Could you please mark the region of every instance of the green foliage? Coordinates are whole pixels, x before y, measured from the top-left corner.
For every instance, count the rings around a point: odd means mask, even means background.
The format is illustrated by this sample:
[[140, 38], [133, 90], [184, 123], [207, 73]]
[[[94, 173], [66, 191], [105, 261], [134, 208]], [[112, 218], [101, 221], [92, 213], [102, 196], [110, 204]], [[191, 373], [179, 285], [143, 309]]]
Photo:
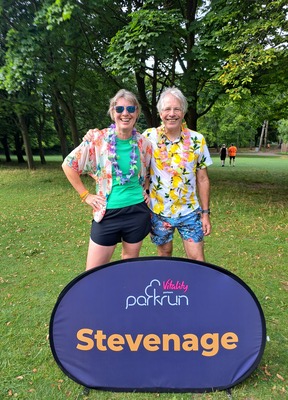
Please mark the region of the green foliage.
[[20, 91], [23, 86], [23, 83], [25, 83], [34, 76], [36, 65], [33, 58], [36, 44], [32, 36], [26, 36], [26, 33], [17, 31], [12, 28], [7, 35], [7, 50], [5, 55], [6, 63], [0, 70], [0, 88], [5, 89], [9, 94]]
[[38, 14], [35, 19], [35, 23], [40, 23], [47, 22], [46, 29], [51, 31], [55, 25], [58, 25], [65, 21], [70, 19], [72, 15], [75, 5], [68, 1], [56, 0], [51, 4], [44, 2], [43, 6]]
[[[252, 91], [253, 85], [256, 81], [263, 81], [263, 74], [266, 78], [270, 74], [274, 75], [276, 69], [282, 76], [282, 71], [287, 61], [287, 33], [287, 4], [286, 0], [280, 0], [265, 2], [258, 0], [252, 2], [248, 0], [235, 2], [222, 0], [211, 1], [211, 11], [207, 14], [205, 19], [210, 28], [213, 27], [213, 35], [212, 40], [223, 43], [223, 49], [226, 53], [226, 59], [224, 60], [223, 67], [219, 73], [219, 81], [226, 87], [226, 91], [232, 99], [237, 100], [241, 98]], [[223, 24], [221, 23], [219, 17], [222, 17]]]
[[[157, 57], [164, 62], [173, 59], [173, 54], [180, 44], [180, 40], [179, 31], [182, 18], [178, 10], [166, 10], [160, 9], [152, 10], [140, 9], [130, 14], [131, 21], [120, 30], [116, 34], [111, 40], [108, 52], [107, 64], [113, 71], [117, 75], [129, 77], [131, 73], [136, 72], [145, 73], [146, 65], [150, 57], [154, 57], [157, 52]], [[173, 34], [171, 37], [171, 30], [173, 26]]]
[[[52, 4], [48, 2], [41, 3], [41, 7], [33, 9], [28, 8], [22, 13], [13, 14], [13, 10], [9, 8], [5, 10], [6, 20], [10, 22], [5, 39], [7, 49], [5, 55], [5, 62], [1, 70], [2, 86], [10, 96], [5, 101], [13, 99], [12, 104], [15, 111], [23, 113], [30, 124], [30, 136], [32, 132], [32, 126], [35, 127], [38, 118], [46, 122], [46, 137], [51, 133], [50, 128], [53, 124], [52, 113], [52, 105], [57, 103], [62, 115], [64, 129], [68, 127], [74, 132], [73, 142], [77, 141], [78, 130], [82, 134], [92, 127], [97, 126], [103, 126], [106, 120], [106, 111], [109, 97], [115, 90], [113, 83], [103, 79], [105, 72], [101, 66], [101, 51], [91, 46], [94, 41], [95, 32], [89, 26], [88, 17], [82, 15], [78, 6], [62, 1], [57, 1]], [[54, 142], [54, 131], [50, 139], [46, 138], [46, 144]], [[86, 32], [85, 24], [90, 28], [89, 36]], [[88, 56], [95, 51], [93, 58]], [[103, 30], [100, 35], [104, 38]], [[98, 16], [93, 19], [97, 22]], [[95, 33], [99, 36], [99, 30]], [[68, 136], [69, 146], [71, 142]]]
[[[262, 125], [264, 120], [274, 121], [275, 115], [275, 109], [278, 109], [278, 105], [277, 96], [248, 96], [236, 101], [224, 96], [213, 106], [210, 112], [199, 120], [199, 130], [204, 134], [206, 139], [210, 145], [225, 143], [227, 144], [233, 142], [239, 147], [248, 147], [257, 145], [257, 139], [260, 134], [259, 129]], [[279, 141], [275, 135], [275, 128], [272, 123], [269, 127], [267, 140], [271, 142]]]
[[280, 135], [281, 138], [283, 139], [284, 143], [288, 143], [288, 120], [286, 119], [280, 119], [282, 120], [278, 121], [278, 131]]

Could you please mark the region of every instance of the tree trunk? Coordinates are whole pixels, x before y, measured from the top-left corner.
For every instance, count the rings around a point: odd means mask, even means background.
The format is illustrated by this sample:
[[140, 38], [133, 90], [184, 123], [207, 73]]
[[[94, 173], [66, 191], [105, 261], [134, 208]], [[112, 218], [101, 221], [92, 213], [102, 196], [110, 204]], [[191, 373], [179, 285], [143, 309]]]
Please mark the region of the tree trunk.
[[46, 164], [46, 160], [45, 158], [44, 151], [42, 143], [42, 135], [41, 132], [37, 133], [37, 136], [39, 152], [40, 160], [42, 165]]
[[10, 162], [12, 161], [10, 155], [10, 151], [8, 143], [7, 135], [5, 135], [1, 138], [1, 142], [3, 147], [6, 160], [6, 162]]
[[266, 129], [266, 125], [268, 125], [268, 121], [266, 120], [265, 119], [262, 127], [262, 129], [260, 138], [259, 147], [260, 152], [261, 150], [262, 145], [264, 134]]
[[62, 116], [56, 99], [54, 98], [53, 97], [52, 109], [53, 113], [54, 125], [59, 137], [61, 149], [61, 152], [63, 160], [68, 154], [69, 153], [67, 145], [66, 135]]
[[266, 120], [266, 123], [264, 135], [264, 146], [266, 149], [267, 145], [268, 129], [268, 120]]
[[196, 110], [191, 104], [188, 108], [187, 114], [186, 114], [185, 118], [188, 128], [192, 129], [193, 130], [197, 131], [197, 120], [198, 118]]
[[46, 163], [43, 146], [42, 143], [42, 139], [43, 135], [42, 135], [44, 128], [45, 122], [40, 120], [39, 124], [37, 124], [36, 120], [33, 119], [34, 124], [34, 128], [36, 132], [38, 145], [40, 160], [42, 165], [46, 164]]
[[199, 3], [195, 0], [190, 0], [186, 2], [186, 7], [185, 12], [187, 21], [186, 26], [187, 36], [186, 40], [187, 44], [187, 67], [184, 73], [183, 78], [183, 88], [185, 88], [184, 95], [189, 99], [188, 101], [189, 105], [185, 119], [189, 128], [197, 131], [197, 121], [198, 117], [197, 110], [197, 101], [198, 97], [197, 94], [199, 82], [195, 74], [196, 67], [196, 63], [195, 59], [191, 58], [192, 51], [195, 44], [195, 31], [191, 29], [196, 19], [197, 3]]
[[55, 96], [60, 106], [64, 112], [68, 120], [68, 121], [71, 131], [74, 147], [76, 147], [80, 144], [76, 119], [75, 115], [75, 111], [72, 100], [71, 102], [67, 102], [63, 97], [60, 91], [56, 89], [55, 94]]
[[27, 159], [28, 167], [30, 170], [35, 169], [35, 167], [32, 153], [29, 135], [28, 127], [27, 122], [25, 116], [19, 113], [17, 115], [21, 131], [23, 139], [25, 151]]
[[45, 155], [44, 156], [44, 151], [42, 143], [42, 132], [38, 131], [37, 132], [37, 137], [38, 145], [40, 160], [42, 165], [46, 164]]
[[147, 126], [150, 127], [154, 126], [153, 121], [152, 114], [151, 114], [149, 102], [146, 95], [146, 91], [145, 80], [141, 75], [141, 74], [136, 72], [135, 75], [138, 90], [139, 98], [139, 99]]
[[[19, 164], [24, 163], [26, 163], [25, 159], [24, 159], [22, 151], [23, 145], [23, 140], [21, 136], [20, 132], [17, 131], [14, 136], [15, 146], [16, 153], [17, 159]], [[18, 127], [18, 124], [17, 125]]]

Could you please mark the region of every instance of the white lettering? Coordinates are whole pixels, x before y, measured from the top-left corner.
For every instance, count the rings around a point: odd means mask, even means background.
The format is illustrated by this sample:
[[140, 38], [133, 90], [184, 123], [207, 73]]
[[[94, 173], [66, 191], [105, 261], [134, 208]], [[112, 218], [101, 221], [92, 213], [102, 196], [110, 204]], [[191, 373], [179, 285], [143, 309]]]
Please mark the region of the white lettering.
[[175, 294], [174, 290], [182, 290], [186, 292], [189, 285], [185, 285], [183, 281], [180, 285], [179, 280], [174, 287], [171, 280], [166, 281], [163, 286], [171, 289], [173, 285], [173, 292], [172, 290], [167, 291], [167, 290], [160, 292], [161, 284], [159, 280], [153, 279], [150, 284], [144, 289], [145, 295], [135, 296], [131, 295], [126, 298], [126, 309], [137, 305], [140, 306], [162, 306], [167, 305], [172, 306], [189, 305], [189, 300], [187, 296], [182, 294]]

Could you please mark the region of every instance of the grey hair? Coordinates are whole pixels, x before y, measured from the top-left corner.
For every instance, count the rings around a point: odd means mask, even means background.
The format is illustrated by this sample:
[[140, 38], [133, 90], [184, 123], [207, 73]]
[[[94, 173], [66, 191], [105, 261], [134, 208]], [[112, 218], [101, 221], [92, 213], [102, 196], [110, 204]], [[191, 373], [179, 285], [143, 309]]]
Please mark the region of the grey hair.
[[166, 88], [161, 94], [157, 104], [157, 109], [160, 114], [162, 112], [163, 108], [164, 101], [167, 95], [171, 95], [178, 99], [180, 101], [181, 107], [184, 113], [185, 114], [186, 114], [188, 107], [188, 103], [185, 96], [183, 94], [180, 90], [174, 87], [170, 87], [172, 88]]
[[141, 107], [136, 95], [131, 92], [124, 89], [120, 89], [113, 98], [110, 99], [109, 109], [108, 111], [108, 115], [110, 115], [112, 121], [114, 121], [114, 106], [118, 105], [117, 104], [117, 101], [121, 98], [123, 98], [129, 101], [134, 105], [138, 107], [137, 108], [138, 117], [141, 112]]

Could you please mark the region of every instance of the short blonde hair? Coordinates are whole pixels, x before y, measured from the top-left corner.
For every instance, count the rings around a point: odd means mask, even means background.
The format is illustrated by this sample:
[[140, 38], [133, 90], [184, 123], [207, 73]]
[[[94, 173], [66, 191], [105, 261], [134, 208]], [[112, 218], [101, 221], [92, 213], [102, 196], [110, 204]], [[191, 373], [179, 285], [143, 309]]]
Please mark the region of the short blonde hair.
[[124, 89], [120, 89], [113, 98], [110, 99], [110, 103], [108, 113], [108, 115], [110, 115], [112, 121], [114, 121], [114, 108], [117, 104], [117, 101], [121, 98], [123, 98], [129, 101], [134, 105], [138, 107], [137, 108], [138, 117], [141, 112], [141, 107], [136, 95], [129, 91]]

